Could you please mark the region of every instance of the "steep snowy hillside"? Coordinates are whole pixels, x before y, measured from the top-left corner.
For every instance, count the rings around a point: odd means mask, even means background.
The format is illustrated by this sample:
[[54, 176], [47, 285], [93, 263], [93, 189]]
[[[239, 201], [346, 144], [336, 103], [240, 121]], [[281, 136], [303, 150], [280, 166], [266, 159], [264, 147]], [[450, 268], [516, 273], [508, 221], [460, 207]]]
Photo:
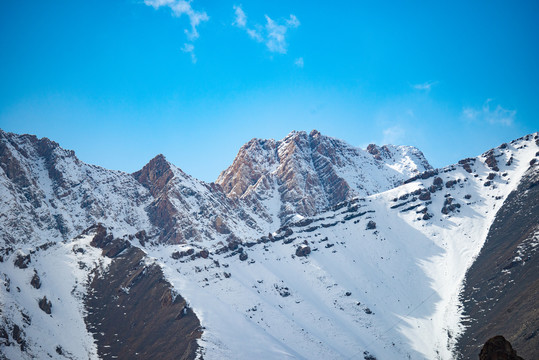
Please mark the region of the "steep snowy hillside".
[[245, 199], [255, 211], [264, 213], [277, 224], [284, 224], [300, 216], [312, 216], [340, 202], [358, 196], [366, 196], [390, 189], [401, 184], [405, 180], [420, 172], [432, 169], [419, 149], [407, 146], [397, 146], [389, 145], [381, 147], [370, 145], [366, 151], [349, 145], [343, 141], [322, 135], [314, 129], [310, 134], [303, 132], [292, 132], [281, 141], [253, 139], [242, 147], [232, 165], [220, 175], [216, 182], [221, 185], [229, 197]]
[[[492, 150], [476, 158], [463, 160], [460, 164], [421, 174], [399, 187], [380, 194], [339, 204], [331, 211], [291, 224], [268, 236], [257, 239], [246, 238], [241, 245], [216, 247], [206, 243], [198, 246], [152, 246], [146, 250], [162, 265], [170, 282], [190, 302], [205, 328], [201, 343], [205, 359], [290, 358], [453, 359], [456, 339], [463, 329], [461, 305], [459, 295], [466, 272], [481, 249], [493, 220], [508, 194], [516, 188], [539, 150], [535, 134]], [[205, 251], [205, 257], [174, 256]]]
[[114, 228], [117, 234], [133, 234], [142, 230], [155, 241], [175, 243], [213, 239], [224, 241], [249, 234], [270, 231], [271, 225], [267, 220], [263, 220], [240, 201], [227, 198], [218, 185], [204, 183], [186, 174], [159, 155], [151, 161], [141, 170], [132, 175], [119, 171], [108, 170], [81, 162], [72, 151], [63, 149], [56, 143], [45, 138], [39, 139], [31, 135], [19, 135], [0, 131], [0, 244], [5, 244], [26, 242], [35, 245], [45, 241], [56, 241], [75, 237], [88, 227], [99, 222]]
[[134, 178], [150, 191], [153, 201], [145, 208], [153, 225], [158, 229], [160, 242], [175, 243], [185, 243], [205, 241], [234, 241], [238, 235], [242, 237], [268, 231], [269, 224], [245, 207], [241, 201], [227, 198], [219, 186], [213, 183], [208, 184], [194, 178], [167, 161], [161, 154], [153, 159], [141, 170], [133, 174]]
[[483, 340], [493, 334], [504, 334], [523, 359], [536, 359], [539, 346], [539, 320], [537, 302], [539, 295], [539, 177], [539, 151], [530, 162], [530, 166], [516, 189], [509, 195], [498, 213], [489, 231], [486, 242], [472, 267], [468, 270], [461, 298], [464, 308], [466, 329], [458, 341], [459, 358], [468, 359], [475, 359], [480, 350]]
[[139, 357], [145, 359], [191, 359], [196, 356], [201, 330], [199, 320], [181, 296], [171, 289], [170, 283], [164, 278], [161, 268], [147, 258], [144, 252], [130, 243], [135, 237], [115, 238], [110, 231], [100, 224], [87, 229], [84, 233], [70, 241], [50, 242], [34, 247], [28, 245], [15, 249], [11, 247], [2, 248], [0, 259], [0, 272], [2, 276], [0, 286], [0, 359], [129, 359]]

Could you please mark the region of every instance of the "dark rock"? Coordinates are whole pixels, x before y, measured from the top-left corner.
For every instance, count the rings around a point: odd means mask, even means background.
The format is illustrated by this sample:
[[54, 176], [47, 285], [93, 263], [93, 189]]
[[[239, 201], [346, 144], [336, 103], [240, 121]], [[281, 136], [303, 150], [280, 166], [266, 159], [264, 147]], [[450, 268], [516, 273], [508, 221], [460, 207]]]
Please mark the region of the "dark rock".
[[119, 256], [122, 252], [131, 246], [129, 240], [115, 239], [108, 246], [103, 249], [103, 255], [112, 258]]
[[12, 332], [12, 338], [19, 344], [24, 344], [23, 333], [21, 329], [18, 325], [15, 324], [13, 327]]
[[311, 249], [309, 246], [305, 245], [300, 245], [296, 250], [296, 256], [301, 257], [307, 256], [307, 255], [311, 253]]
[[366, 229], [369, 230], [376, 229], [376, 223], [374, 221], [370, 220], [367, 224]]
[[411, 194], [405, 194], [403, 195], [402, 195], [397, 199], [402, 200], [406, 200], [409, 196]]
[[9, 345], [9, 336], [7, 332], [3, 326], [0, 326], [0, 345], [10, 346]]
[[51, 313], [52, 304], [50, 300], [49, 301], [45, 295], [43, 298], [38, 301], [39, 306], [41, 310], [48, 314], [52, 314]]
[[486, 187], [491, 185], [491, 181], [487, 181], [482, 185]]
[[134, 235], [139, 241], [142, 246], [145, 246], [145, 244], [147, 240], [148, 239], [147, 234], [145, 230], [141, 230]]
[[445, 185], [447, 187], [445, 188], [450, 188], [454, 186], [457, 182], [456, 180], [450, 180], [448, 181], [447, 181]]
[[431, 196], [429, 191], [424, 191], [426, 192], [422, 192], [419, 196], [419, 200], [426, 201], [426, 200], [430, 200], [431, 198]]
[[369, 351], [365, 351], [363, 352], [364, 360], [377, 360], [377, 358], [373, 355], [368, 352]]
[[443, 185], [443, 181], [442, 178], [438, 177], [435, 177], [433, 181], [433, 185], [440, 186], [438, 185]]
[[243, 252], [242, 252], [239, 257], [240, 260], [243, 261], [247, 260], [248, 257], [247, 253]]
[[[539, 328], [539, 319], [537, 315], [537, 284], [539, 284], [539, 263], [537, 259], [537, 253], [533, 253], [529, 247], [535, 238], [539, 216], [539, 186], [535, 185], [539, 179], [539, 168], [529, 168], [521, 179], [517, 188], [507, 196], [495, 216], [480, 254], [467, 272], [461, 296], [465, 315], [468, 319], [466, 328], [458, 340], [456, 347], [461, 359], [477, 359], [479, 351], [487, 339], [496, 334], [507, 334], [512, 345], [524, 359], [536, 359], [539, 347], [539, 336], [533, 336]], [[504, 266], [508, 266], [518, 253], [525, 254], [519, 266], [512, 267], [509, 272], [502, 271]]]
[[488, 180], [492, 180], [496, 177], [496, 173], [489, 173], [488, 177], [487, 178]]
[[510, 343], [502, 336], [498, 335], [489, 339], [484, 345], [479, 355], [479, 360], [524, 360], [522, 357], [518, 356], [516, 351], [512, 347]]
[[529, 166], [533, 166], [537, 161], [537, 159], [535, 158], [531, 160], [529, 164], [531, 165]]
[[60, 355], [63, 355], [64, 354], [63, 351], [62, 347], [59, 344], [55, 349], [56, 353]]
[[41, 287], [41, 283], [40, 278], [36, 271], [34, 269], [34, 274], [32, 278], [30, 283], [34, 288], [39, 289]]
[[472, 169], [470, 165], [470, 164], [467, 163], [463, 165], [464, 170], [468, 172], [468, 173], [472, 173]]
[[30, 254], [24, 255], [22, 253], [18, 253], [16, 258], [14, 262], [14, 265], [21, 269], [26, 269], [31, 261], [31, 257]]
[[90, 329], [94, 329], [93, 334], [97, 347], [99, 358], [108, 359], [114, 358], [127, 359], [180, 359], [184, 360], [195, 359], [198, 346], [195, 340], [201, 337], [202, 329], [196, 315], [181, 295], [172, 290], [172, 286], [166, 279], [159, 265], [154, 263], [146, 264], [145, 253], [137, 247], [131, 245], [122, 256], [114, 258], [106, 269], [96, 269], [96, 274], [90, 282], [88, 296], [83, 300], [87, 310], [85, 317], [86, 326]]
[[429, 170], [424, 172], [419, 176], [424, 180], [427, 179], [438, 174], [438, 170]]
[[471, 199], [472, 195], [471, 197], [471, 194], [467, 194], [463, 197], [466, 199]]
[[433, 217], [432, 216], [432, 215], [428, 213], [425, 213], [422, 218], [424, 220], [428, 220]]
[[204, 249], [199, 252], [200, 257], [204, 258], [204, 259], [208, 258], [209, 254], [209, 251], [206, 249]]

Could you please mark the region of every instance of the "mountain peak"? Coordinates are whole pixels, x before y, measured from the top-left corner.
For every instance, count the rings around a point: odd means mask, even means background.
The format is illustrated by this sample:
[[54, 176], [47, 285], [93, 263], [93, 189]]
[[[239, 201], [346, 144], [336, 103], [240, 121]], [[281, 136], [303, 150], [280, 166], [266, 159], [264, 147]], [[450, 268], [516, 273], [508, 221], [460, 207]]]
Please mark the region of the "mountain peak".
[[314, 138], [315, 137], [321, 136], [321, 134], [318, 130], [314, 129], [310, 132], [309, 136]]
[[168, 162], [163, 154], [159, 154], [152, 159], [140, 170], [132, 174], [135, 179], [149, 190], [152, 196], [156, 197], [158, 194], [174, 176], [170, 163]]
[[[241, 148], [232, 165], [220, 174], [216, 182], [221, 186], [228, 197], [249, 199], [251, 203], [268, 202], [267, 208], [275, 206], [275, 201], [280, 202], [279, 218], [285, 223], [296, 215], [311, 216], [324, 209], [355, 196], [364, 196], [387, 190], [400, 184], [414, 174], [431, 168], [421, 152], [407, 147], [397, 147], [390, 145], [380, 148], [373, 145], [371, 153], [352, 146], [343, 141], [321, 134], [317, 129], [309, 132], [294, 130], [280, 141], [253, 139]], [[373, 153], [382, 155], [373, 159]], [[265, 206], [254, 206], [259, 210]]]

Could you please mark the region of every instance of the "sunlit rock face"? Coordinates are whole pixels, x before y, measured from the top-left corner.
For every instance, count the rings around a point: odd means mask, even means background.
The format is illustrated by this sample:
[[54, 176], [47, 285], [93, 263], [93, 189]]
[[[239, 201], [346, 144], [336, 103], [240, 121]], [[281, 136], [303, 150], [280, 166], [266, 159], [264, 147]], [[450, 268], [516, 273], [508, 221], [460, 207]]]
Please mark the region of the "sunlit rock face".
[[390, 189], [401, 184], [407, 179], [420, 172], [432, 169], [422, 153], [414, 147], [386, 145], [381, 147], [371, 144], [366, 151], [352, 146], [343, 141], [323, 135], [314, 129], [311, 133], [301, 132], [292, 132], [280, 141], [273, 140], [253, 139], [242, 147], [232, 165], [220, 174], [216, 182], [221, 185], [228, 197], [244, 199], [259, 210], [270, 213], [277, 208], [280, 223], [287, 223], [297, 215], [304, 216], [311, 216], [340, 202], [358, 196], [366, 196]]

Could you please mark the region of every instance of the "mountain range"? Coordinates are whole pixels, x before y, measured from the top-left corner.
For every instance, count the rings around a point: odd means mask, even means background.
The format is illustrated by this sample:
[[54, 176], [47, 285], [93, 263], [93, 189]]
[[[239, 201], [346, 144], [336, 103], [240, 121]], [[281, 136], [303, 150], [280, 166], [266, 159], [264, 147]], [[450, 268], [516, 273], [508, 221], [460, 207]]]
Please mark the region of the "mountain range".
[[240, 149], [233, 163], [211, 184], [188, 175], [160, 154], [133, 175], [80, 162], [75, 153], [48, 139], [0, 131], [0, 359], [64, 358], [279, 359], [285, 358], [328, 359], [475, 359], [484, 341], [495, 335], [504, 335], [523, 358], [532, 358], [539, 345], [539, 318], [535, 302], [539, 285], [537, 253], [539, 242], [538, 169], [539, 133], [525, 136], [444, 168], [433, 169], [420, 150], [410, 146], [374, 145], [361, 149], [317, 132], [292, 132], [281, 140], [252, 139]]

